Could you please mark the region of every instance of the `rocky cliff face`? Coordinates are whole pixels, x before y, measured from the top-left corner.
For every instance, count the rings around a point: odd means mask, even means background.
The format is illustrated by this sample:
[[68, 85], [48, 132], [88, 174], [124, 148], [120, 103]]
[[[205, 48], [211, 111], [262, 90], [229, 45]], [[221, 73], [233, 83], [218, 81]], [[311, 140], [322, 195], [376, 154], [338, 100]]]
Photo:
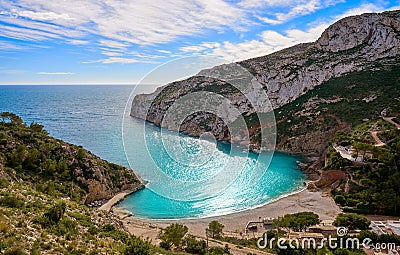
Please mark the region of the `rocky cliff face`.
[[[232, 66], [238, 64], [246, 69], [254, 76], [253, 80], [247, 80], [248, 88], [256, 81], [260, 84], [270, 101], [273, 109], [277, 109], [291, 102], [329, 80], [354, 72], [365, 70], [372, 70], [382, 62], [387, 62], [399, 55], [400, 47], [400, 11], [394, 11], [377, 14], [366, 14], [345, 18], [331, 25], [316, 42], [298, 45], [269, 55], [227, 65], [218, 66], [208, 70], [201, 71], [197, 76], [181, 81], [172, 83], [158, 89], [155, 93], [136, 96], [132, 105], [131, 115], [137, 117], [145, 119], [158, 125], [162, 125], [165, 114], [177, 99], [189, 94], [200, 91], [219, 93], [230, 100], [232, 106], [239, 110], [234, 117], [247, 116], [260, 110], [250, 102], [263, 96], [258, 90], [236, 91], [228, 83], [217, 78], [225, 75]], [[212, 132], [218, 139], [233, 142], [240, 142], [245, 136], [242, 131], [234, 136], [227, 131], [230, 120], [218, 117], [214, 114], [201, 112], [193, 113], [179, 124], [165, 127], [195, 135], [205, 132]], [[258, 133], [262, 132], [263, 127], [261, 123], [249, 123], [249, 119], [245, 117], [251, 138], [252, 149], [257, 149], [262, 145], [256, 138]], [[311, 147], [312, 143], [306, 144], [298, 142], [294, 136], [290, 141], [291, 147], [294, 152], [300, 152], [305, 147]], [[328, 143], [324, 140], [317, 149], [317, 153], [321, 153]], [[288, 148], [287, 144], [279, 143], [278, 148]], [[316, 135], [309, 139], [318, 139]], [[327, 138], [324, 134], [318, 135]], [[224, 112], [229, 110], [225, 107]]]
[[377, 14], [365, 14], [342, 19], [329, 27], [315, 43], [299, 45], [271, 55], [244, 61], [241, 64], [256, 74], [256, 78], [262, 83], [269, 96], [274, 108], [280, 107], [304, 94], [315, 87], [332, 78], [341, 76], [347, 73], [364, 70], [368, 68], [378, 60], [398, 55], [400, 51], [400, 11]]

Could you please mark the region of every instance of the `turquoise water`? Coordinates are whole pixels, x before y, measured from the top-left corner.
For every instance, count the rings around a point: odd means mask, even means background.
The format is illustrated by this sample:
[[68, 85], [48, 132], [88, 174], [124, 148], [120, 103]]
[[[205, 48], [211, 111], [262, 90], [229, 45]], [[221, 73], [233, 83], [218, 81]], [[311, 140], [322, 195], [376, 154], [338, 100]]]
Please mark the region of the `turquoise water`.
[[[296, 191], [303, 186], [304, 177], [296, 165], [296, 158], [282, 153], [256, 155], [244, 153], [240, 148], [226, 144], [192, 138], [165, 130], [161, 140], [161, 129], [152, 125], [144, 125], [143, 121], [133, 118], [125, 113], [124, 132], [124, 141], [122, 137], [122, 122], [126, 102], [133, 87], [127, 86], [0, 86], [0, 111], [11, 111], [21, 116], [28, 123], [33, 121], [43, 124], [51, 135], [71, 143], [81, 145], [104, 159], [127, 166], [129, 165], [145, 179], [150, 181], [147, 188], [132, 195], [123, 201], [121, 205], [140, 217], [163, 219], [204, 217], [231, 213], [259, 206], [286, 194]], [[128, 161], [124, 152], [123, 140], [125, 144]], [[175, 185], [180, 182], [186, 185]]]

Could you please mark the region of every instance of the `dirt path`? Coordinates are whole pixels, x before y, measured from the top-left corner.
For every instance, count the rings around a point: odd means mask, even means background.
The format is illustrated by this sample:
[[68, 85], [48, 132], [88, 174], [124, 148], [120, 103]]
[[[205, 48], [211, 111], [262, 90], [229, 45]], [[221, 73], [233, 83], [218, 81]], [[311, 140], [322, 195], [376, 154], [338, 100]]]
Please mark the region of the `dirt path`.
[[387, 121], [396, 126], [397, 129], [400, 130], [400, 124], [397, 123], [393, 121], [394, 117], [383, 117], [384, 120]]
[[376, 144], [373, 146], [380, 147], [386, 145], [385, 143], [381, 141], [377, 134], [383, 131], [371, 131], [370, 133], [372, 138], [375, 140]]

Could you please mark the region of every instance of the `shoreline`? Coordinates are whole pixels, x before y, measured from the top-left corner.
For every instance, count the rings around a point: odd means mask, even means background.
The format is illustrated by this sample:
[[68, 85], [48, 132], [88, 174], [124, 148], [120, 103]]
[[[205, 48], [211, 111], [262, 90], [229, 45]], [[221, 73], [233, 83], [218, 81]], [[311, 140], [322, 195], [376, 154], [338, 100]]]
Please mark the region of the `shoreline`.
[[[247, 208], [236, 211], [225, 213], [227, 214], [213, 215], [209, 215], [197, 217], [175, 218], [158, 219], [142, 217], [138, 216], [134, 216], [133, 212], [131, 213], [133, 218], [138, 219], [136, 220], [151, 221], [157, 221], [161, 222], [166, 221], [174, 221], [195, 220], [199, 220], [212, 218], [226, 216], [234, 214], [237, 214], [245, 212], [249, 210], [253, 210], [267, 205], [290, 196], [295, 195], [305, 190], [307, 190], [308, 184], [314, 182], [305, 178], [304, 184], [305, 182], [306, 186], [302, 186], [287, 193], [285, 193], [271, 200], [264, 203]], [[119, 209], [117, 210], [121, 210], [130, 211], [126, 209], [117, 205], [120, 203], [116, 203], [114, 207]]]
[[239, 237], [239, 233], [244, 231], [246, 224], [250, 221], [257, 221], [261, 218], [270, 217], [276, 218], [287, 214], [308, 211], [313, 212], [319, 215], [321, 220], [333, 220], [338, 214], [342, 212], [330, 196], [326, 195], [321, 191], [313, 192], [306, 189], [303, 189], [298, 192], [293, 193], [279, 198], [266, 204], [250, 209], [225, 215], [216, 216], [212, 216], [204, 218], [180, 219], [157, 219], [137, 218], [125, 209], [118, 206], [118, 204], [127, 194], [117, 194], [115, 200], [111, 199], [109, 205], [113, 204], [109, 209], [120, 219], [129, 233], [141, 237], [151, 239], [154, 243], [158, 243], [157, 238], [160, 230], [174, 223], [178, 223], [186, 225], [189, 229], [190, 234], [201, 237], [205, 237], [205, 231], [210, 221], [217, 220], [225, 226], [224, 233], [230, 235]]
[[119, 203], [129, 195], [137, 191], [138, 190], [126, 190], [121, 192], [120, 192], [115, 195], [105, 203], [98, 208], [98, 210], [112, 211], [113, 207], [117, 206]]

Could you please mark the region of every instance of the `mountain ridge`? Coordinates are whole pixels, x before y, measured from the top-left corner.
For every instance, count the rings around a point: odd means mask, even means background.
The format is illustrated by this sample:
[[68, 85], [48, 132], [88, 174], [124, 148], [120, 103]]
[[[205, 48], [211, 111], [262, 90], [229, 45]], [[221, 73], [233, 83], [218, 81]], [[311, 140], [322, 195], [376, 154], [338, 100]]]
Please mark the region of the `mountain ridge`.
[[[400, 53], [400, 10], [380, 13], [372, 13], [348, 17], [342, 19], [329, 26], [315, 42], [296, 45], [268, 55], [247, 60], [232, 64], [228, 64], [201, 71], [198, 75], [184, 80], [171, 83], [158, 89], [155, 93], [137, 95], [132, 102], [131, 116], [142, 118], [157, 125], [162, 126], [163, 119], [170, 106], [180, 97], [199, 90], [204, 91], [220, 92], [224, 97], [228, 97], [246, 119], [248, 130], [256, 130], [251, 133], [250, 149], [257, 152], [263, 149], [260, 141], [255, 138], [262, 132], [260, 123], [249, 123], [245, 117], [253, 114], [257, 111], [249, 104], [250, 100], [233, 90], [227, 90], [227, 84], [209, 77], [216, 77], [234, 65], [238, 64], [248, 70], [262, 86], [270, 101], [273, 109], [277, 110], [324, 83], [334, 78], [365, 70], [374, 70], [380, 66], [397, 65], [397, 57]], [[205, 132], [211, 132], [218, 140], [239, 143], [244, 140], [244, 136], [231, 137], [224, 121], [213, 114], [205, 112], [190, 115], [179, 127], [166, 127], [191, 135], [198, 136]], [[284, 144], [278, 142], [278, 149], [286, 148]], [[319, 151], [314, 156], [323, 153]]]

